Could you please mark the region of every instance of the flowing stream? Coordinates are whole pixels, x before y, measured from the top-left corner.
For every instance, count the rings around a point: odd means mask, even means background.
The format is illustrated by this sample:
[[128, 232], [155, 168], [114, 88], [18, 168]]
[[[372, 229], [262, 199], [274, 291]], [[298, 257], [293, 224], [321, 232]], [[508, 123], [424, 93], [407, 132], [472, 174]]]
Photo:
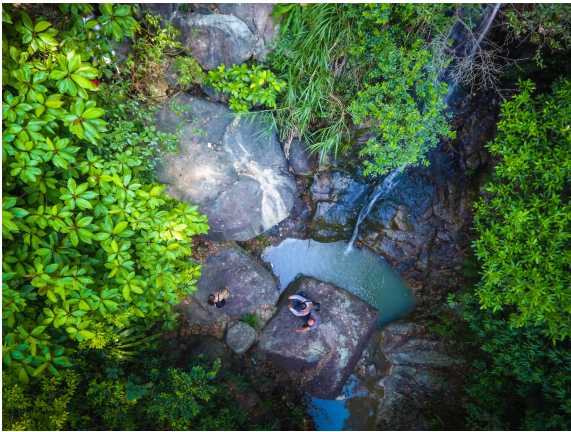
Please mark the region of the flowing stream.
[[350, 252], [353, 248], [354, 242], [358, 235], [358, 230], [361, 223], [368, 215], [372, 209], [375, 203], [379, 198], [383, 197], [394, 188], [397, 183], [394, 179], [406, 168], [405, 164], [392, 172], [380, 183], [375, 187], [370, 195], [372, 197], [367, 205], [362, 208], [352, 236], [345, 251]]

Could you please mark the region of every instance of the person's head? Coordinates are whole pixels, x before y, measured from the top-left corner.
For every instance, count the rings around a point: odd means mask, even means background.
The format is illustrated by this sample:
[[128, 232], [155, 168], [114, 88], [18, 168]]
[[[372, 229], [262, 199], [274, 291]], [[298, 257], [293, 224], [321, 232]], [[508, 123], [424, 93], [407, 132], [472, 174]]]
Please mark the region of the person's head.
[[313, 326], [316, 322], [317, 321], [313, 318], [310, 318], [307, 322], [309, 326]]
[[215, 294], [211, 293], [208, 297], [208, 304], [211, 305], [215, 305], [216, 302], [215, 301], [216, 297], [215, 299]]
[[302, 311], [306, 310], [308, 306], [307, 305], [304, 301], [303, 303], [300, 303], [299, 308]]

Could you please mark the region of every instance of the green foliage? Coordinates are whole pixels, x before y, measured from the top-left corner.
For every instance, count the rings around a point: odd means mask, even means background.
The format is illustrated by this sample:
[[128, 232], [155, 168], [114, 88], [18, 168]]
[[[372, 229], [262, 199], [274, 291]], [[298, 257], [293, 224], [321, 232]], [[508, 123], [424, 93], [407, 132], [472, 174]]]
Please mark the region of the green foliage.
[[538, 4], [510, 4], [505, 12], [506, 18], [506, 26], [507, 30], [512, 32], [518, 40], [526, 40], [538, 46], [533, 58], [539, 66], [544, 67], [543, 60], [544, 53], [548, 47], [550, 52], [567, 50], [571, 39], [571, 7], [566, 3], [552, 3], [550, 4], [540, 3]]
[[239, 113], [247, 113], [249, 110], [250, 103], [255, 104], [259, 102], [271, 108], [276, 108], [276, 96], [287, 84], [277, 78], [270, 70], [263, 70], [261, 66], [253, 66], [250, 70], [246, 64], [239, 66], [233, 65], [231, 69], [226, 69], [224, 64], [218, 67], [218, 71], [210, 71], [208, 75], [208, 83], [214, 87], [216, 92], [225, 92], [231, 94], [230, 104], [230, 108]]
[[333, 150], [336, 154], [344, 145], [352, 140], [355, 126], [373, 135], [360, 154], [371, 159], [365, 161], [367, 175], [385, 174], [402, 165], [425, 163], [424, 153], [439, 142], [440, 136], [452, 137], [445, 123], [446, 119], [442, 112], [444, 106], [440, 95], [446, 92], [445, 85], [436, 80], [436, 71], [432, 71], [433, 58], [425, 37], [428, 30], [454, 24], [453, 18], [447, 18], [446, 13], [450, 8], [419, 5], [312, 4], [305, 7], [289, 4], [277, 4], [271, 16], [278, 17], [285, 14], [281, 40], [274, 54], [269, 56], [270, 66], [290, 84], [284, 95], [278, 98], [278, 109], [275, 114], [280, 133], [283, 138], [298, 136], [311, 143], [310, 149], [320, 152], [322, 161], [328, 151]]
[[[24, 388], [12, 377], [5, 373], [3, 377], [3, 429], [8, 430], [229, 430], [251, 430], [254, 426], [246, 424], [246, 413], [239, 409], [235, 398], [226, 385], [233, 380], [232, 376], [216, 378], [221, 365], [218, 359], [212, 368], [200, 359], [190, 366], [188, 371], [165, 367], [156, 349], [148, 350], [128, 362], [118, 363], [100, 351], [87, 349], [80, 352], [74, 360], [74, 369], [62, 371], [59, 376], [43, 376]], [[34, 394], [41, 394], [37, 399]]]
[[174, 71], [180, 73], [176, 81], [184, 87], [197, 83], [198, 84], [206, 80], [206, 75], [198, 63], [194, 58], [187, 56], [179, 56], [174, 60], [173, 67]]
[[504, 104], [497, 139], [488, 145], [491, 152], [502, 157], [496, 168], [493, 180], [484, 187], [490, 194], [490, 200], [481, 199], [476, 205], [475, 228], [480, 236], [473, 244], [482, 268], [482, 278], [473, 294], [467, 293], [461, 297], [466, 319], [481, 339], [482, 349], [489, 357], [489, 363], [477, 363], [478, 370], [466, 388], [477, 407], [472, 409], [472, 421], [484, 411], [488, 422], [507, 424], [512, 429], [523, 427], [529, 429], [568, 429], [571, 425], [571, 352], [569, 318], [571, 307], [571, 275], [569, 268], [571, 261], [571, 208], [569, 204], [571, 157], [571, 82], [565, 81], [555, 82], [552, 93], [532, 97], [534, 84], [520, 81], [520, 93]]
[[242, 318], [242, 320], [256, 330], [258, 330], [260, 326], [259, 320], [257, 316], [254, 314], [246, 313]]
[[529, 81], [520, 83], [521, 93], [503, 105], [498, 137], [489, 146], [491, 152], [502, 156], [502, 161], [496, 168], [495, 179], [484, 188], [494, 197], [489, 203], [482, 200], [476, 204], [475, 227], [482, 235], [475, 243], [478, 258], [483, 261], [483, 281], [476, 293], [483, 308], [495, 311], [514, 305], [518, 310], [510, 315], [510, 325], [514, 327], [539, 326], [546, 337], [562, 341], [571, 334], [571, 324], [569, 320], [571, 291], [571, 276], [567, 267], [571, 262], [571, 222], [569, 218], [571, 207], [568, 202], [571, 155], [568, 146], [571, 136], [568, 126], [571, 119], [571, 82], [560, 82], [555, 87], [553, 96], [541, 95], [532, 100], [533, 84]]
[[[3, 265], [3, 359], [5, 370], [24, 383], [47, 372], [57, 376], [61, 369], [70, 366], [69, 356], [78, 345], [99, 349], [111, 343], [111, 336], [119, 327], [149, 325], [159, 319], [171, 328], [176, 319], [169, 310], [185, 295], [192, 293], [201, 266], [186, 259], [191, 253], [191, 236], [207, 231], [206, 217], [198, 214], [195, 207], [171, 199], [162, 193], [165, 187], [150, 182], [151, 158], [174, 151], [177, 136], [157, 133], [154, 128], [151, 110], [140, 109], [136, 101], [128, 100], [125, 81], [120, 79], [98, 84], [91, 81], [108, 79], [106, 63], [96, 60], [109, 45], [106, 36], [117, 39], [134, 33], [130, 6], [103, 5], [98, 45], [88, 52], [81, 48], [86, 39], [69, 35], [86, 34], [83, 22], [62, 20], [64, 27], [54, 29], [41, 17], [34, 21], [24, 12], [15, 8], [8, 16], [14, 24], [3, 22], [3, 141], [2, 145]], [[75, 5], [70, 9], [85, 10], [89, 6]], [[117, 352], [125, 348], [115, 341]]]

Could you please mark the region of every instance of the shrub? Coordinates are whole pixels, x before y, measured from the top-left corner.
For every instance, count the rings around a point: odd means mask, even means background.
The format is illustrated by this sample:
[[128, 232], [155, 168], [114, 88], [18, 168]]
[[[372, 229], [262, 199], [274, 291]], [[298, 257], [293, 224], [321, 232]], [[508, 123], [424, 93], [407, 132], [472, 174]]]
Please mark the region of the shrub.
[[[133, 35], [130, 5], [101, 5], [100, 30], [94, 30], [94, 19], [83, 28], [83, 20], [63, 21], [68, 27], [57, 30], [41, 16], [34, 20], [22, 9], [3, 9], [3, 141], [2, 145], [3, 329], [3, 360], [6, 370], [24, 383], [47, 372], [57, 376], [60, 368], [71, 366], [69, 356], [80, 341], [86, 347], [102, 348], [112, 339], [115, 329], [131, 324], [149, 325], [156, 320], [163, 320], [167, 329], [175, 323], [170, 308], [193, 290], [201, 266], [188, 260], [192, 235], [207, 232], [206, 217], [198, 214], [195, 207], [171, 199], [162, 193], [165, 187], [144, 181], [152, 169], [150, 158], [173, 151], [175, 136], [155, 133], [150, 111], [140, 111], [137, 102], [124, 99], [127, 93], [110, 94], [100, 91], [102, 87], [121, 88], [125, 81], [99, 83], [107, 67], [100, 59], [109, 43], [107, 36], [119, 41], [123, 35]], [[98, 43], [88, 53], [83, 47], [94, 40], [99, 35]], [[89, 12], [90, 6], [85, 4], [73, 7]], [[160, 141], [165, 138], [171, 142], [166, 148]]]
[[59, 376], [43, 376], [26, 387], [20, 386], [11, 375], [3, 373], [3, 385], [11, 390], [3, 391], [3, 429], [10, 430], [217, 430], [255, 430], [255, 425], [246, 424], [247, 414], [239, 408], [236, 398], [227, 385], [234, 377], [217, 377], [221, 364], [219, 359], [211, 367], [200, 358], [186, 370], [165, 367], [157, 349], [148, 349], [128, 362], [119, 362], [107, 356], [100, 350], [84, 350], [76, 356], [74, 368], [62, 371]]
[[179, 78], [178, 76], [177, 81], [184, 87], [197, 83], [198, 84], [202, 83], [206, 79], [206, 75], [198, 63], [194, 58], [186, 56], [180, 56], [175, 59], [173, 63], [173, 67], [174, 71], [179, 73]]
[[218, 71], [210, 71], [208, 75], [208, 84], [213, 86], [216, 92], [225, 92], [231, 94], [230, 104], [230, 108], [239, 113], [247, 113], [249, 110], [249, 103], [255, 104], [259, 102], [271, 108], [276, 108], [276, 95], [286, 86], [285, 82], [278, 80], [272, 72], [268, 70], [264, 70], [259, 66], [252, 66], [251, 69], [245, 64], [226, 69], [224, 64], [218, 67]]
[[[446, 16], [447, 8], [433, 8], [420, 5], [381, 5], [317, 4], [304, 7], [278, 3], [271, 14], [276, 18], [285, 15], [281, 39], [274, 54], [269, 56], [269, 63], [279, 76], [289, 82], [289, 88], [278, 99], [278, 109], [274, 114], [282, 138], [300, 137], [309, 142], [311, 150], [320, 152], [322, 160], [331, 149], [336, 155], [343, 143], [353, 142], [355, 126], [375, 135], [366, 144], [360, 155], [367, 156], [365, 174], [374, 176], [387, 173], [404, 164], [427, 163], [423, 154], [439, 142], [439, 135], [451, 137], [442, 110], [444, 106], [440, 95], [446, 91], [445, 85], [436, 80], [436, 72], [430, 70], [433, 60], [429, 45], [424, 39], [426, 30], [436, 26], [441, 27], [453, 24], [453, 19]], [[427, 21], [424, 32], [415, 28]]]
[[488, 147], [493, 154], [501, 156], [501, 161], [496, 167], [493, 180], [484, 187], [491, 197], [476, 204], [475, 227], [480, 237], [473, 244], [482, 267], [482, 278], [473, 294], [464, 294], [463, 299], [466, 319], [481, 338], [482, 349], [489, 357], [489, 363], [479, 363], [477, 372], [466, 389], [479, 407], [471, 410], [474, 414], [486, 409], [490, 421], [510, 424], [510, 428], [549, 429], [565, 429], [571, 426], [571, 346], [569, 342], [571, 301], [571, 224], [570, 187], [571, 153], [569, 125], [571, 118], [571, 81], [559, 81], [554, 84], [552, 93], [531, 97], [535, 87], [530, 81], [520, 82], [520, 93], [504, 104], [497, 138]]

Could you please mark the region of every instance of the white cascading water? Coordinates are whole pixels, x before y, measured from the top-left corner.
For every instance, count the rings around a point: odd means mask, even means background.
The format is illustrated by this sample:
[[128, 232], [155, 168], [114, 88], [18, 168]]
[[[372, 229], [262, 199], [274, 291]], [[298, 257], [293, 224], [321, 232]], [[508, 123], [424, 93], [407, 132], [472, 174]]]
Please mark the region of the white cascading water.
[[394, 180], [407, 166], [403, 165], [390, 174], [380, 183], [374, 188], [370, 196], [372, 197], [367, 205], [362, 208], [360, 213], [351, 239], [348, 244], [346, 252], [348, 252], [352, 249], [354, 241], [357, 237], [359, 227], [362, 222], [368, 215], [372, 209], [376, 201], [390, 192], [398, 182]]

